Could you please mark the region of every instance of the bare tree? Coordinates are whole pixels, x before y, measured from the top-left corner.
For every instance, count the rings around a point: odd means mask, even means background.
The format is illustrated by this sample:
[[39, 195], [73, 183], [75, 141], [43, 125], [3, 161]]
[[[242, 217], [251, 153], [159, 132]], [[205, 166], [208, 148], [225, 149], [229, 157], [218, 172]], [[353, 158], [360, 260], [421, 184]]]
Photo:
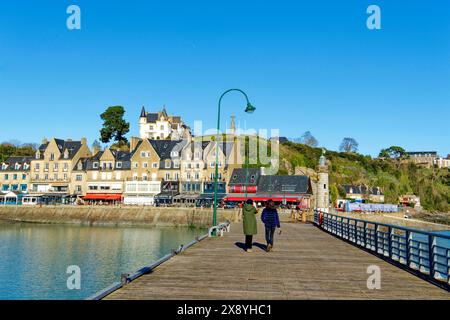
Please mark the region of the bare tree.
[[301, 136], [300, 141], [301, 143], [311, 147], [317, 147], [318, 145], [318, 140], [312, 135], [310, 131], [307, 131]]
[[339, 150], [342, 152], [357, 152], [359, 144], [358, 143], [354, 138], [349, 137], [345, 137], [342, 141], [340, 145]]

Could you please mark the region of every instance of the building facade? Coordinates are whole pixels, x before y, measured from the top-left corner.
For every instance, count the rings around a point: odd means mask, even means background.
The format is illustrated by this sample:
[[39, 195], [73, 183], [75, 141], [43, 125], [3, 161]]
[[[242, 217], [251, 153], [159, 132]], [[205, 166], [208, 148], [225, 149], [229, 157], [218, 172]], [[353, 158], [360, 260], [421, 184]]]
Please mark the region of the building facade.
[[150, 113], [146, 112], [145, 107], [142, 107], [141, 115], [139, 119], [140, 139], [163, 140], [167, 139], [176, 140], [184, 139], [186, 135], [190, 134], [190, 130], [183, 122], [180, 116], [168, 116], [165, 106], [160, 112]]
[[91, 152], [87, 144], [87, 140], [84, 138], [79, 141], [65, 140], [53, 138], [49, 141], [44, 139], [41, 145], [36, 152], [35, 156], [31, 162], [30, 181], [30, 193], [39, 194], [46, 198], [45, 204], [67, 202], [68, 198], [76, 198], [76, 195], [71, 193], [71, 178], [73, 169], [78, 162], [80, 158], [91, 157]]
[[29, 190], [30, 177], [30, 173], [31, 163], [32, 157], [10, 157], [0, 164], [0, 192], [14, 192], [26, 194]]

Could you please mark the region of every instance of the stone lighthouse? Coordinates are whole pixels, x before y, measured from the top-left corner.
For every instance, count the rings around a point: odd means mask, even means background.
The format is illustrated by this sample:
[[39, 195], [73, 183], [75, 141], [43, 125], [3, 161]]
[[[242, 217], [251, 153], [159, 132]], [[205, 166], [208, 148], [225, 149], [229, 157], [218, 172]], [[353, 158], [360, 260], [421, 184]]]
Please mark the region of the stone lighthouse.
[[320, 157], [317, 171], [318, 173], [318, 177], [316, 195], [316, 209], [324, 211], [329, 213], [329, 172], [328, 167], [327, 160], [325, 156], [325, 151], [324, 148], [321, 157]]

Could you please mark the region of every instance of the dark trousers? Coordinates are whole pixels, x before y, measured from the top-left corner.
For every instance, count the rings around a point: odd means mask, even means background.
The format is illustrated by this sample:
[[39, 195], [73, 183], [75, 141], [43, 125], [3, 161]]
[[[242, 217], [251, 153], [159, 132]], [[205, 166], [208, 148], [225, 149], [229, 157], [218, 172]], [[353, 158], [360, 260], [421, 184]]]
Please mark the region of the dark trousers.
[[246, 235], [245, 238], [245, 245], [247, 249], [252, 249], [253, 235]]
[[269, 244], [273, 246], [274, 240], [275, 227], [267, 227], [266, 225], [265, 229], [265, 233], [266, 239], [267, 244], [269, 245]]

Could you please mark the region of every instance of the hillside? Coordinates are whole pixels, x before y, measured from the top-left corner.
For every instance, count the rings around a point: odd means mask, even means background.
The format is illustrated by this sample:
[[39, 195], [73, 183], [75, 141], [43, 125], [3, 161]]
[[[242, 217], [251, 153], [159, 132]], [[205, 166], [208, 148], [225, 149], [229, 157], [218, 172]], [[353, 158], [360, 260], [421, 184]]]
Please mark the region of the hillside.
[[[368, 156], [352, 153], [343, 153], [331, 151], [327, 151], [326, 158], [331, 161], [330, 174], [330, 185], [332, 189], [342, 184], [364, 184], [381, 187], [385, 194], [386, 203], [397, 203], [399, 195], [406, 193], [413, 193], [420, 196], [423, 209], [433, 212], [450, 212], [450, 170], [433, 168], [429, 169], [420, 167], [410, 162], [402, 162], [395, 159], [374, 159]], [[297, 167], [315, 168], [322, 151], [320, 148], [312, 148], [302, 144], [287, 142], [280, 146], [280, 173], [287, 173]], [[343, 189], [337, 188], [340, 195], [343, 196]]]

